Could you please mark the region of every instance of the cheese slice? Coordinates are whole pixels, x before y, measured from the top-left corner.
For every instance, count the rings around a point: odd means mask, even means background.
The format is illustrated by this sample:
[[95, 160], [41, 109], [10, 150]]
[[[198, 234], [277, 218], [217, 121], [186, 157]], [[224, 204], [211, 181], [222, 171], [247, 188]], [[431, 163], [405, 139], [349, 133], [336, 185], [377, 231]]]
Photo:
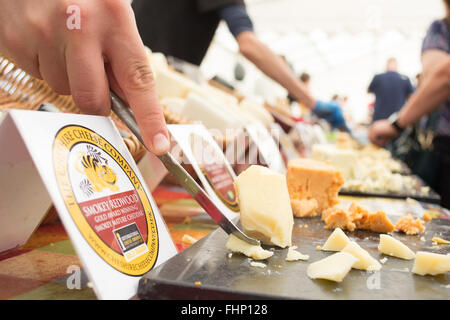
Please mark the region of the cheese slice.
[[389, 235], [384, 234], [380, 234], [380, 240], [379, 244], [378, 249], [381, 253], [391, 256], [407, 260], [415, 259], [415, 253], [403, 243]]
[[257, 238], [265, 243], [275, 245], [284, 248], [292, 245], [293, 216], [285, 176], [262, 166], [257, 165], [253, 165], [244, 171], [236, 178], [234, 183], [240, 208], [240, 220], [244, 231], [250, 236]]
[[362, 248], [355, 242], [351, 240], [341, 252], [346, 252], [351, 254], [360, 260], [352, 266], [353, 268], [363, 270], [372, 271], [376, 271], [381, 269], [381, 265], [378, 260], [372, 257], [367, 251]]
[[340, 251], [345, 248], [347, 244], [351, 242], [350, 240], [344, 232], [340, 228], [336, 228], [326, 241], [322, 248], [322, 250], [329, 251]]
[[420, 275], [436, 275], [445, 273], [450, 271], [450, 254], [445, 255], [443, 254], [439, 254], [428, 252], [420, 251], [416, 253], [416, 257], [412, 271], [414, 273]]
[[338, 252], [327, 257], [321, 260], [315, 262], [309, 265], [307, 269], [307, 274], [309, 278], [316, 279], [324, 279], [333, 281], [337, 282], [341, 282], [351, 269], [354, 264], [358, 262], [358, 258], [347, 252]]
[[241, 253], [247, 256], [256, 260], [263, 260], [268, 258], [272, 256], [274, 252], [267, 250], [263, 249], [260, 245], [252, 245], [242, 240], [231, 234], [228, 239], [226, 244], [226, 248], [231, 251]]

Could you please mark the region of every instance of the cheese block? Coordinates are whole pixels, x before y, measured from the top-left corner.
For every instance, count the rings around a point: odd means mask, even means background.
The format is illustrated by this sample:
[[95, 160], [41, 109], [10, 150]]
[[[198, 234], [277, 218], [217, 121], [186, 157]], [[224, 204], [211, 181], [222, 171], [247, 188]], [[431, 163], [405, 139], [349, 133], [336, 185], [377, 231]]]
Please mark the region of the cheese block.
[[159, 98], [162, 99], [166, 97], [173, 97], [186, 98], [191, 89], [196, 86], [196, 83], [182, 74], [178, 72], [168, 69], [161, 68], [156, 70], [156, 75], [155, 80], [157, 93]]
[[252, 115], [260, 121], [266, 126], [268, 126], [275, 121], [272, 115], [260, 104], [248, 98], [244, 98], [239, 104], [240, 107], [245, 111], [252, 114]]
[[256, 165], [252, 165], [244, 171], [236, 178], [234, 183], [240, 210], [240, 219], [243, 229], [249, 236], [257, 238], [265, 243], [285, 247], [291, 246], [293, 223], [293, 217], [285, 176], [262, 166]]
[[450, 271], [450, 254], [445, 255], [443, 254], [439, 254], [428, 252], [420, 251], [417, 252], [412, 272], [419, 275], [436, 275], [445, 273]]
[[228, 239], [226, 244], [226, 248], [231, 251], [241, 253], [247, 256], [256, 260], [263, 260], [268, 258], [272, 256], [274, 252], [267, 250], [263, 249], [260, 245], [252, 245], [242, 240], [231, 234]]
[[311, 149], [312, 157], [316, 160], [327, 161], [338, 168], [342, 170], [345, 179], [349, 179], [353, 178], [354, 174], [353, 170], [358, 162], [358, 154], [355, 150], [347, 149], [342, 149], [338, 148], [334, 145], [330, 144], [314, 144]]
[[337, 282], [341, 282], [352, 268], [354, 264], [358, 262], [358, 258], [347, 252], [338, 252], [327, 257], [321, 260], [315, 262], [309, 265], [307, 269], [307, 274], [309, 278], [316, 279], [324, 279]]
[[381, 253], [403, 259], [408, 260], [414, 259], [415, 255], [413, 251], [404, 244], [398, 240], [389, 235], [381, 234], [378, 249]]
[[309, 255], [305, 255], [296, 250], [297, 248], [297, 246], [291, 246], [293, 247], [289, 247], [287, 255], [285, 259], [287, 261], [295, 261], [302, 260], [306, 261], [309, 259]]
[[317, 201], [318, 205], [317, 209], [319, 213], [328, 208], [333, 206], [338, 203], [338, 193], [340, 188], [344, 182], [341, 171], [329, 164], [317, 160], [298, 158], [289, 161], [286, 175], [289, 193], [291, 200], [314, 199]]
[[367, 251], [362, 248], [355, 242], [351, 240], [342, 250], [342, 252], [346, 252], [351, 254], [360, 260], [354, 264], [352, 268], [363, 270], [372, 271], [376, 271], [381, 269], [381, 265], [379, 261], [372, 257]]
[[340, 228], [336, 228], [331, 235], [330, 235], [321, 249], [327, 251], [340, 251], [345, 248], [345, 247], [349, 242], [350, 244], [350, 240], [344, 232]]
[[244, 123], [228, 110], [224, 109], [194, 92], [190, 92], [187, 96], [185, 104], [182, 111], [182, 115], [193, 121], [201, 121], [207, 128], [220, 130], [222, 133], [226, 133], [227, 129], [239, 129], [243, 127]]

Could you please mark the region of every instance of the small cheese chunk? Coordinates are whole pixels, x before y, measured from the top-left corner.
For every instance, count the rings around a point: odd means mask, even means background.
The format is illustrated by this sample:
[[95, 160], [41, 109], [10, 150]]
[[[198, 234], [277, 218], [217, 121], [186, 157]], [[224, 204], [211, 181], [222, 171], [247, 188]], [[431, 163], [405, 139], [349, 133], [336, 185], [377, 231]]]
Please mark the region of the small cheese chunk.
[[309, 265], [307, 269], [307, 274], [309, 278], [315, 279], [319, 278], [321, 279], [325, 279], [337, 282], [341, 282], [351, 269], [354, 264], [358, 262], [358, 258], [349, 253], [345, 252], [338, 252], [327, 257], [321, 260], [315, 262]]
[[284, 248], [292, 245], [293, 216], [288, 193], [285, 176], [262, 166], [257, 165], [253, 165], [244, 171], [236, 178], [234, 183], [240, 208], [240, 219], [244, 232], [250, 236], [259, 239], [265, 243], [275, 245]]
[[389, 235], [381, 234], [378, 249], [381, 253], [391, 256], [407, 260], [415, 259], [415, 253], [403, 243]]
[[350, 241], [350, 240], [344, 232], [340, 228], [336, 228], [333, 232], [328, 238], [322, 248], [322, 250], [329, 251], [340, 251], [345, 248], [345, 247]]
[[333, 229], [338, 228], [345, 229], [353, 232], [356, 228], [356, 224], [352, 221], [351, 217], [346, 210], [345, 210], [336, 206], [335, 207], [329, 208], [322, 213], [322, 219], [326, 224], [326, 229]]
[[303, 260], [307, 261], [309, 259], [309, 255], [305, 255], [295, 250], [298, 247], [296, 246], [291, 246], [293, 247], [289, 247], [287, 255], [285, 259], [287, 261], [292, 261]]
[[226, 244], [226, 248], [231, 251], [241, 253], [247, 256], [256, 260], [263, 260], [268, 258], [272, 256], [274, 252], [267, 250], [263, 249], [260, 245], [252, 245], [242, 240], [231, 234], [228, 239]]
[[341, 171], [335, 167], [327, 163], [311, 159], [299, 158], [290, 160], [287, 166], [287, 174], [286, 174], [289, 193], [292, 200], [315, 199], [318, 205], [317, 209], [319, 213], [326, 209], [335, 205], [339, 202], [338, 197], [338, 193], [344, 181]]
[[318, 208], [318, 204], [316, 199], [300, 199], [302, 200], [291, 199], [291, 204], [294, 216], [297, 217], [313, 217], [318, 215], [317, 208]]
[[450, 254], [445, 255], [443, 254], [439, 254], [428, 252], [420, 251], [416, 253], [416, 257], [412, 271], [414, 273], [420, 275], [436, 275], [445, 273], [450, 271]]
[[378, 260], [372, 257], [367, 251], [361, 248], [356, 242], [352, 241], [346, 245], [342, 252], [347, 252], [355, 256], [359, 261], [353, 265], [353, 268], [363, 270], [372, 271], [376, 271], [381, 269], [381, 265]]
[[422, 221], [418, 218], [415, 221], [411, 214], [408, 214], [408, 215], [401, 217], [397, 222], [395, 226], [395, 230], [399, 232], [402, 232], [408, 235], [415, 235], [420, 233], [424, 231], [426, 229], [425, 228]]

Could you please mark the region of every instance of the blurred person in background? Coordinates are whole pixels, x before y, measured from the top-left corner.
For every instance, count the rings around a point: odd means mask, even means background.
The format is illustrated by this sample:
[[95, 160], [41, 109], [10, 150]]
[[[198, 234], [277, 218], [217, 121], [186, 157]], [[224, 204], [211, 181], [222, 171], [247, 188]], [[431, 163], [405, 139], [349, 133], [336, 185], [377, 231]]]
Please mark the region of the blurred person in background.
[[408, 98], [413, 92], [413, 87], [409, 78], [398, 73], [398, 64], [396, 58], [389, 58], [386, 65], [386, 72], [374, 76], [368, 88], [368, 92], [375, 94], [375, 101], [372, 119], [373, 122], [381, 119], [386, 119], [393, 113], [398, 111], [405, 103]]
[[450, 0], [444, 0], [446, 11], [446, 18], [434, 21], [429, 28], [422, 45], [422, 70], [420, 78], [420, 86], [398, 113], [388, 120], [381, 120], [373, 123], [369, 132], [369, 138], [375, 144], [382, 146], [399, 135], [405, 128], [416, 123], [424, 116], [438, 110], [439, 114], [435, 135], [433, 141], [433, 148], [438, 157], [436, 172], [436, 191], [441, 195], [441, 205], [450, 209], [450, 85]]
[[243, 0], [134, 0], [132, 4], [135, 13], [138, 29], [144, 44], [154, 52], [161, 52], [168, 56], [172, 56], [196, 65], [200, 65], [212, 41], [220, 22], [224, 20], [238, 44], [239, 52], [266, 75], [286, 89], [293, 98], [311, 110], [318, 116], [327, 120], [335, 127], [344, 127], [342, 112], [336, 104], [321, 101], [312, 96], [306, 85], [296, 77], [284, 59], [259, 40], [254, 31], [253, 24], [248, 14]]

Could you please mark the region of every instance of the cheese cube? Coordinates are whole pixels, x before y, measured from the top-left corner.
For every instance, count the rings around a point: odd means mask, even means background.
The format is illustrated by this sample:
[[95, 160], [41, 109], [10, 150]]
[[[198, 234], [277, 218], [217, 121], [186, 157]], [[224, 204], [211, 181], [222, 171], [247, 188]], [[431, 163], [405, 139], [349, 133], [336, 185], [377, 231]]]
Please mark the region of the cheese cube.
[[445, 273], [450, 271], [450, 254], [445, 255], [443, 254], [439, 254], [428, 252], [420, 251], [416, 253], [416, 257], [412, 271], [414, 273], [420, 275], [436, 275]]
[[356, 242], [352, 241], [345, 246], [342, 252], [346, 252], [351, 254], [360, 260], [352, 266], [353, 268], [363, 270], [372, 271], [376, 271], [381, 269], [381, 264], [374, 258], [365, 250], [359, 246]]
[[312, 199], [316, 200], [318, 204], [318, 209], [319, 213], [328, 208], [333, 206], [338, 203], [338, 193], [340, 188], [344, 182], [341, 171], [327, 163], [315, 160], [302, 158], [290, 160], [287, 167], [287, 181], [290, 198], [293, 200]]
[[336, 228], [326, 241], [322, 248], [322, 250], [329, 251], [340, 251], [345, 248], [348, 243], [350, 243], [350, 240], [344, 232], [340, 228]]
[[404, 244], [391, 236], [385, 234], [381, 234], [378, 249], [381, 253], [403, 259], [410, 260], [415, 258], [414, 252]]
[[349, 253], [345, 252], [338, 252], [323, 259], [315, 262], [309, 265], [307, 269], [307, 274], [309, 278], [315, 279], [319, 278], [333, 281], [337, 282], [341, 282], [351, 269], [354, 264], [358, 262], [358, 258]]
[[256, 238], [266, 243], [276, 245], [280, 247], [286, 247], [291, 246], [293, 223], [293, 217], [285, 176], [262, 166], [257, 165], [253, 165], [244, 171], [236, 178], [234, 183], [240, 208], [240, 218], [243, 229], [248, 235]]
[[267, 250], [263, 249], [260, 245], [252, 245], [242, 240], [231, 234], [228, 239], [226, 244], [226, 248], [231, 251], [241, 253], [247, 256], [256, 260], [263, 260], [268, 258], [272, 256], [274, 252]]

